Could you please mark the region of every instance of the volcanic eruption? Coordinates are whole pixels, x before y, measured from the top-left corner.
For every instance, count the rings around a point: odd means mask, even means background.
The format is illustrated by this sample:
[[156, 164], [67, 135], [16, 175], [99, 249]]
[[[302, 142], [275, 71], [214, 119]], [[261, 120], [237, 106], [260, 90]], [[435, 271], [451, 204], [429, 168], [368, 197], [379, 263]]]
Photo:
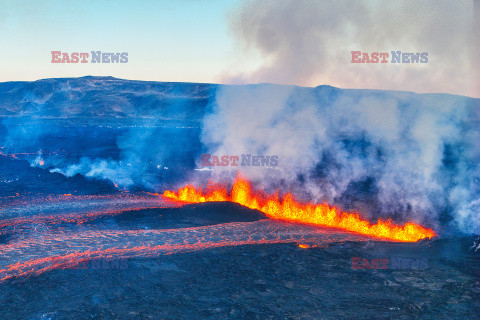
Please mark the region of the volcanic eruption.
[[344, 212], [339, 208], [326, 204], [302, 203], [298, 201], [289, 192], [280, 198], [278, 192], [273, 195], [266, 195], [260, 190], [253, 190], [250, 182], [238, 175], [230, 192], [224, 187], [219, 184], [213, 184], [208, 192], [190, 185], [180, 188], [177, 192], [166, 190], [163, 195], [171, 199], [195, 203], [217, 201], [231, 201], [262, 212], [273, 219], [304, 223], [335, 228], [388, 240], [413, 242], [421, 239], [435, 237], [436, 233], [432, 230], [411, 222], [406, 223], [402, 226], [391, 221], [378, 219], [377, 223], [372, 224], [365, 220], [357, 213]]

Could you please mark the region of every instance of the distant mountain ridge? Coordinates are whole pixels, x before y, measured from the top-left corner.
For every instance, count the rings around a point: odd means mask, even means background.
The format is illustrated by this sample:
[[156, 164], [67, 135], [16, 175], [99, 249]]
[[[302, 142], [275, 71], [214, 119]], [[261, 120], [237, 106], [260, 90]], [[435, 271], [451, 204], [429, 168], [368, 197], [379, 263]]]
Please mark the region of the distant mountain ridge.
[[[88, 117], [108, 117], [123, 118], [134, 117], [165, 116], [170, 118], [175, 115], [193, 117], [203, 112], [210, 99], [214, 96], [217, 85], [210, 84], [159, 82], [124, 80], [111, 77], [96, 77], [89, 76], [78, 78], [45, 79], [32, 82], [8, 82], [0, 83], [0, 116], [24, 116], [65, 118]], [[183, 109], [184, 113], [178, 113], [179, 109]]]
[[[0, 117], [23, 116], [34, 118], [163, 118], [171, 120], [191, 120], [198, 121], [203, 117], [209, 104], [214, 103], [217, 90], [222, 87], [235, 87], [272, 86], [285, 87], [285, 85], [268, 84], [226, 85], [203, 83], [164, 82], [129, 80], [120, 79], [108, 76], [87, 76], [76, 78], [53, 78], [34, 81], [17, 81], [0, 83]], [[315, 87], [308, 87], [290, 86], [299, 92], [304, 91], [312, 93], [318, 103], [330, 103], [342, 94], [357, 98], [372, 94], [374, 97], [390, 98], [412, 102], [412, 98], [430, 96], [442, 99], [460, 99], [477, 108], [480, 104], [480, 99], [470, 98], [447, 94], [418, 94], [413, 92], [366, 89], [341, 89], [327, 85], [322, 85]]]

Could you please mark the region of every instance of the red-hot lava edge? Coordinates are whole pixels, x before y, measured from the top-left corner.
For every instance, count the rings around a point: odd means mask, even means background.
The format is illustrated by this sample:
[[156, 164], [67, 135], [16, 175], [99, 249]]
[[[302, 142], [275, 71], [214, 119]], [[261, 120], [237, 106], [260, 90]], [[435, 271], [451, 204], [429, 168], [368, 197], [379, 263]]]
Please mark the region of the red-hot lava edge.
[[178, 207], [179, 204], [155, 194], [143, 192], [145, 193], [135, 194], [124, 193], [112, 195], [85, 195], [81, 196], [69, 195], [62, 195], [20, 199], [15, 202], [3, 203], [0, 198], [0, 236], [3, 228], [13, 227], [17, 230], [21, 230], [22, 226], [39, 224], [46, 225], [54, 225], [64, 223], [79, 225], [103, 216], [114, 216], [122, 213], [126, 211], [133, 211], [145, 209], [158, 209], [170, 207]]
[[266, 195], [260, 190], [253, 190], [250, 182], [238, 175], [230, 192], [223, 186], [219, 184], [212, 184], [205, 193], [199, 188], [189, 185], [179, 189], [178, 192], [166, 190], [163, 195], [171, 199], [193, 203], [216, 201], [229, 201], [238, 203], [249, 208], [258, 210], [264, 213], [269, 217], [273, 219], [304, 223], [327, 227], [333, 227], [360, 234], [375, 237], [386, 240], [413, 242], [426, 238], [435, 237], [436, 233], [432, 230], [411, 222], [401, 225], [396, 224], [390, 220], [385, 221], [380, 219], [374, 224], [364, 219], [357, 213], [342, 212], [339, 208], [326, 204], [300, 203], [289, 192], [282, 197], [278, 197], [278, 192], [274, 195]]
[[0, 282], [13, 278], [39, 274], [54, 269], [80, 268], [80, 263], [94, 259], [127, 259], [143, 257], [149, 257], [229, 246], [254, 245], [297, 242], [300, 248], [309, 247], [304, 243], [324, 244], [343, 241], [368, 241], [371, 237], [331, 229], [272, 220], [261, 220], [253, 222], [228, 223], [202, 227], [158, 230], [93, 230], [77, 232], [67, 234], [49, 233], [36, 234], [26, 239], [12, 243], [8, 245], [0, 246]]

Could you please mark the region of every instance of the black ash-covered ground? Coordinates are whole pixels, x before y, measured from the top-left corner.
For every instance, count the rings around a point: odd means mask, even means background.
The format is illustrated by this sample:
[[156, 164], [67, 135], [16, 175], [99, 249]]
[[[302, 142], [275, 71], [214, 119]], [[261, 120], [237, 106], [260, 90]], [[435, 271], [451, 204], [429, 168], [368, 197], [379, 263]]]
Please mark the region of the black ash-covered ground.
[[[110, 264], [91, 266], [87, 269], [55, 270], [32, 278], [11, 280], [0, 284], [0, 318], [5, 319], [360, 319], [478, 319], [480, 310], [479, 295], [478, 261], [472, 257], [450, 260], [440, 254], [428, 255], [428, 270], [352, 270], [350, 258], [354, 256], [375, 257], [371, 250], [381, 250], [382, 256], [397, 255], [419, 258], [426, 255], [418, 253], [423, 246], [418, 244], [409, 246], [408, 250], [391, 244], [339, 242], [327, 245], [321, 248], [300, 249], [296, 244], [280, 244], [228, 247], [143, 259], [129, 259], [126, 263], [112, 269]], [[448, 244], [430, 244], [431, 249], [448, 249]]]

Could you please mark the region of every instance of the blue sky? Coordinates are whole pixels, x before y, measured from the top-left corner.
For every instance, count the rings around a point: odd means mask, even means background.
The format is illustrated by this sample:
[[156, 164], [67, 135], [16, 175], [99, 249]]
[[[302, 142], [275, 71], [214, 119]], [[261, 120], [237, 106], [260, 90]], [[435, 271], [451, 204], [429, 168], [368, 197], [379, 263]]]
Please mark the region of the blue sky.
[[[239, 83], [256, 83], [263, 82], [309, 86], [324, 84], [345, 88], [359, 88], [451, 93], [480, 97], [480, 69], [477, 56], [480, 51], [480, 2], [476, 0], [400, 0], [396, 1], [364, 0], [347, 1], [323, 0], [134, 0], [0, 0], [0, 81], [31, 80], [54, 77], [75, 77], [87, 75], [107, 75], [127, 79], [188, 82]], [[96, 51], [111, 52], [128, 52], [129, 62], [125, 64], [51, 64], [51, 54], [53, 50], [71, 53]], [[351, 51], [374, 52], [390, 52], [394, 50], [415, 53], [428, 52], [428, 64], [351, 64]]]
[[[0, 13], [0, 38], [5, 46], [1, 49], [0, 81], [23, 80], [32, 80], [40, 78], [91, 75], [111, 75], [124, 78], [166, 81], [188, 81], [211, 82], [216, 80], [221, 72], [228, 67], [236, 53], [235, 47], [226, 22], [228, 12], [237, 4], [237, 0], [179, 1], [70, 1], [52, 0], [42, 1], [2, 1], [2, 9]], [[54, 64], [50, 63], [52, 50], [59, 50], [63, 52], [89, 52], [93, 50], [99, 50], [107, 52], [129, 52], [129, 64], [96, 65], [92, 64]]]

